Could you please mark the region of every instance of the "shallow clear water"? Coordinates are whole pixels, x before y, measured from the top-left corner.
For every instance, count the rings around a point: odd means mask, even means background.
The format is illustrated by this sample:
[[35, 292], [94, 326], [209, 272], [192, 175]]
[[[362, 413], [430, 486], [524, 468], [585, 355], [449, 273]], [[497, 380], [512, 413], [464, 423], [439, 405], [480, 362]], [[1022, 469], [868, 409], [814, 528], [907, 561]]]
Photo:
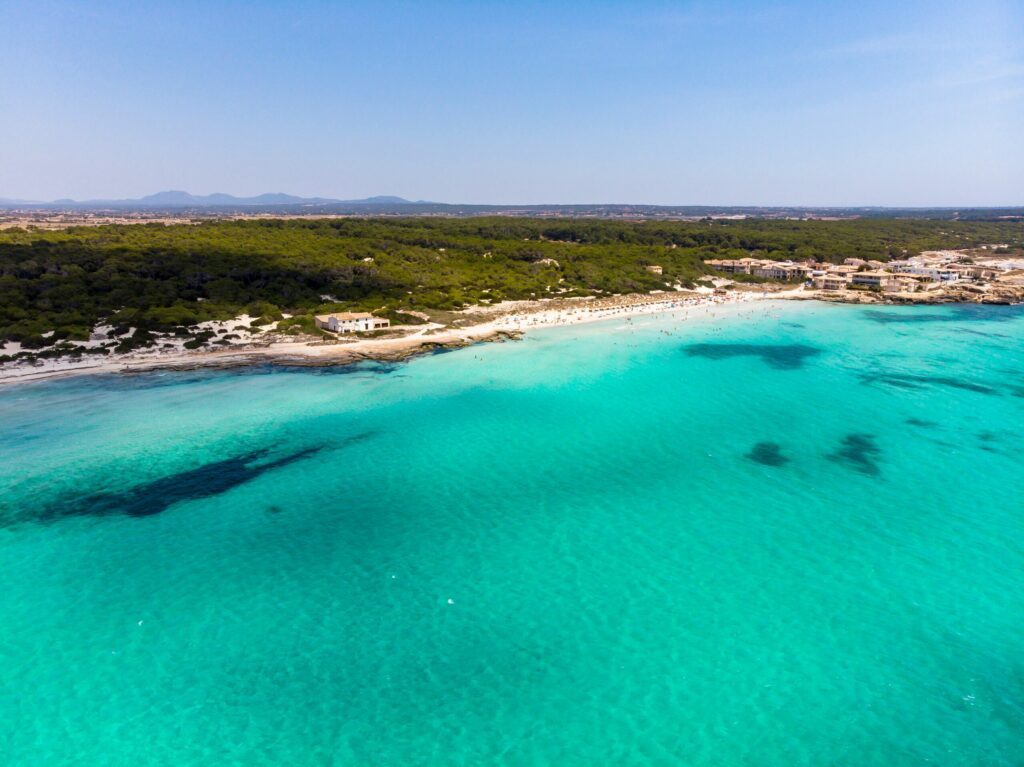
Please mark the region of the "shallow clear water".
[[883, 308], [761, 304], [682, 323], [679, 315], [536, 332], [520, 343], [480, 346], [392, 367], [330, 373], [290, 371], [85, 378], [0, 390], [0, 751], [4, 765], [672, 765], [1019, 765], [1024, 762], [1024, 486], [1024, 311], [1014, 308]]

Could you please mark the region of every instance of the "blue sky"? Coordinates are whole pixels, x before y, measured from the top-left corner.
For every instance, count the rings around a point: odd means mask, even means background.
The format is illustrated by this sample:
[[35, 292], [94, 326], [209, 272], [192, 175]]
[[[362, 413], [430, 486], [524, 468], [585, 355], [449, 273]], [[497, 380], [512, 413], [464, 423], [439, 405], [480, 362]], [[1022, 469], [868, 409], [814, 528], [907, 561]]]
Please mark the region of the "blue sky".
[[76, 2], [0, 0], [0, 196], [37, 199], [138, 196], [163, 189], [250, 194], [271, 191], [348, 198], [385, 194], [450, 202], [536, 203], [619, 202], [675, 204], [959, 205], [1024, 204], [1024, 1], [861, 3], [778, 2], [409, 2]]

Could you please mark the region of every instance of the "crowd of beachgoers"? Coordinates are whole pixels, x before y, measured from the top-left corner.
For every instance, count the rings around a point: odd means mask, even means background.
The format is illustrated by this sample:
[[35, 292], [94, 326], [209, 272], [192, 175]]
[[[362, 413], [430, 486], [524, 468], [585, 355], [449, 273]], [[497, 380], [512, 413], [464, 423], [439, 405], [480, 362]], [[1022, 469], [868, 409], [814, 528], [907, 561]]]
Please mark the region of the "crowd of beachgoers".
[[729, 293], [686, 294], [685, 298], [677, 294], [635, 295], [571, 303], [565, 302], [556, 307], [546, 308], [542, 305], [525, 311], [515, 311], [500, 316], [494, 320], [494, 325], [511, 330], [526, 331], [533, 328], [557, 326], [605, 320], [625, 316], [642, 315], [751, 301], [761, 297], [758, 293], [727, 292]]

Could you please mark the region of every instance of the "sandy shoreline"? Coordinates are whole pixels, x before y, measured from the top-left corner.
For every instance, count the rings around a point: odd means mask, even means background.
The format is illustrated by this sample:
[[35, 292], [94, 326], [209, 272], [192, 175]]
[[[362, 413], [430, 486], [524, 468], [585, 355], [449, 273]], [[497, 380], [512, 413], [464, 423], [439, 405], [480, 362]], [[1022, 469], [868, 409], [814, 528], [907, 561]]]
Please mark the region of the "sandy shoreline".
[[[449, 327], [434, 323], [421, 326], [406, 326], [406, 334], [382, 338], [292, 339], [257, 343], [242, 341], [221, 348], [187, 351], [182, 348], [140, 351], [118, 356], [69, 359], [49, 359], [0, 365], [0, 386], [85, 375], [143, 373], [160, 370], [196, 370], [268, 365], [295, 367], [320, 367], [343, 366], [367, 361], [400, 362], [416, 356], [483, 343], [516, 340], [532, 330], [561, 327], [664, 313], [683, 314], [683, 321], [703, 317], [713, 308], [742, 305], [768, 300], [864, 304], [951, 303], [942, 295], [881, 301], [877, 295], [859, 293], [847, 296], [797, 288], [791, 290], [707, 292], [688, 291], [626, 295], [597, 299], [556, 299], [510, 302], [494, 306], [474, 306], [460, 312], [458, 317]], [[212, 324], [229, 325], [231, 321]]]
[[215, 350], [141, 352], [110, 358], [80, 360], [76, 362], [60, 360], [42, 360], [32, 364], [15, 364], [0, 368], [0, 386], [74, 376], [119, 373], [129, 374], [163, 370], [186, 370], [226, 368], [259, 365], [304, 366], [339, 366], [365, 361], [397, 362], [419, 355], [481, 343], [514, 340], [533, 329], [560, 327], [667, 312], [675, 313], [783, 297], [779, 294], [731, 292], [725, 295], [682, 293], [635, 295], [589, 302], [520, 302], [489, 308], [476, 307], [463, 313], [462, 320], [473, 323], [459, 327], [429, 326], [398, 338], [379, 338], [332, 342], [302, 340], [270, 343], [266, 345], [244, 345]]
[[766, 300], [819, 301], [830, 303], [949, 303], [940, 296], [927, 296], [929, 300], [911, 301], [892, 300], [881, 302], [876, 295], [836, 295], [799, 288], [781, 291], [674, 292], [626, 295], [597, 299], [551, 299], [535, 301], [508, 302], [494, 306], [475, 306], [462, 311], [449, 327], [434, 323], [421, 326], [406, 326], [406, 334], [382, 338], [280, 339], [262, 343], [243, 341], [221, 348], [189, 351], [182, 348], [140, 351], [118, 356], [69, 359], [47, 359], [0, 366], [0, 386], [81, 375], [142, 373], [160, 370], [187, 370], [229, 368], [262, 365], [301, 367], [343, 366], [365, 361], [398, 362], [423, 354], [465, 347], [478, 343], [517, 340], [530, 331], [664, 313], [683, 314], [683, 320], [704, 316], [712, 308], [747, 304]]

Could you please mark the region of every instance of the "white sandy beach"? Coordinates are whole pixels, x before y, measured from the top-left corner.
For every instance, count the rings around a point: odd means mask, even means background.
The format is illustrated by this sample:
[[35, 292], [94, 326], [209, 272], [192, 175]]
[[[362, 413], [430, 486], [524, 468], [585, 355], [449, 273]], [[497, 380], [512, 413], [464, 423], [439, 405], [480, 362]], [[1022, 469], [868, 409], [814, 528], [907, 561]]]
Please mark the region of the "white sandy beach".
[[[706, 316], [709, 311], [768, 298], [778, 298], [780, 294], [731, 293], [725, 294], [674, 293], [624, 296], [596, 301], [562, 301], [548, 309], [550, 302], [510, 302], [492, 307], [474, 307], [462, 313], [460, 320], [473, 323], [458, 327], [445, 327], [435, 324], [420, 326], [401, 337], [322, 340], [279, 340], [258, 344], [247, 338], [217, 350], [186, 350], [177, 345], [172, 349], [147, 350], [100, 358], [38, 360], [33, 363], [9, 363], [0, 367], [0, 384], [13, 384], [83, 374], [140, 372], [161, 368], [192, 369], [206, 367], [225, 367], [264, 363], [302, 365], [324, 365], [347, 364], [363, 360], [398, 360], [439, 348], [455, 348], [485, 341], [510, 339], [534, 329], [560, 327], [670, 312], [684, 319]], [[239, 324], [236, 319], [222, 324], [235, 330]]]

